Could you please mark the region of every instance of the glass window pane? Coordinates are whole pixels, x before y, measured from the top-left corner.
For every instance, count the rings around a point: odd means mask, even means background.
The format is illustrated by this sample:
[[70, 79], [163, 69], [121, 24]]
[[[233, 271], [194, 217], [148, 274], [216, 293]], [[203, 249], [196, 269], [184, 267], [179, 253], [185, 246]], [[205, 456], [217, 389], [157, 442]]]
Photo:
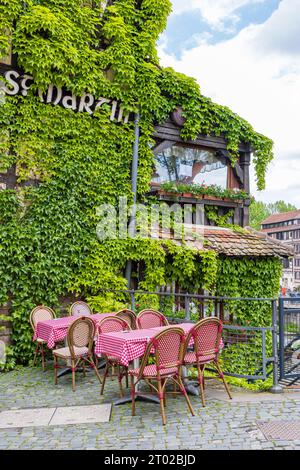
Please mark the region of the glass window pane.
[[221, 186], [225, 188], [227, 185], [227, 162], [225, 158], [216, 156], [215, 152], [175, 145], [162, 151], [156, 158], [156, 166], [152, 181], [153, 183], [178, 182], [188, 184], [210, 185], [213, 184]]

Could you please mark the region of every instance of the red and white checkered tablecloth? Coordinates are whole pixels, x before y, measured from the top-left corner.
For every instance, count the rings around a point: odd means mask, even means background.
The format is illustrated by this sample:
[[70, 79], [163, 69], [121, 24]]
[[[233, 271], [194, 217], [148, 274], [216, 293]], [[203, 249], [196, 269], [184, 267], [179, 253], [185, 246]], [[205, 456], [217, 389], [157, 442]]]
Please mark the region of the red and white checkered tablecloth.
[[[99, 356], [104, 354], [118, 358], [123, 366], [128, 366], [130, 362], [142, 356], [145, 352], [148, 343], [156, 334], [167, 327], [160, 327], [157, 328], [134, 330], [126, 332], [116, 332], [99, 334], [96, 341], [95, 350], [95, 354]], [[190, 330], [194, 325], [193, 323], [182, 323], [175, 326], [182, 328], [187, 335]]]
[[[66, 317], [50, 320], [38, 322], [33, 338], [34, 342], [38, 338], [39, 338], [47, 342], [47, 346], [50, 350], [54, 348], [56, 343], [65, 339], [67, 335], [68, 328], [73, 322], [80, 317], [74, 316]], [[116, 314], [114, 313], [99, 313], [90, 316], [91, 319], [97, 324], [102, 320], [107, 317]]]

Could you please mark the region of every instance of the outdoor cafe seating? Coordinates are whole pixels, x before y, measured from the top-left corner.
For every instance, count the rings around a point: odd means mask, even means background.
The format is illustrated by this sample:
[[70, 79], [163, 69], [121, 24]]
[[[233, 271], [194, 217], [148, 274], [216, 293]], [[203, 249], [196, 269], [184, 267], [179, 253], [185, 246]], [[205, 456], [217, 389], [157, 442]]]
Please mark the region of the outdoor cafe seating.
[[93, 346], [95, 334], [95, 324], [89, 317], [82, 317], [75, 320], [69, 327], [67, 337], [68, 346], [53, 350], [54, 362], [55, 386], [58, 382], [58, 375], [57, 373], [60, 366], [58, 360], [63, 359], [69, 367], [69, 361], [71, 362], [72, 380], [72, 388], [74, 392], [76, 388], [75, 377], [76, 370], [81, 366], [83, 371], [84, 377], [86, 372], [86, 364], [90, 366], [94, 371], [100, 383], [101, 383], [101, 378], [94, 362], [93, 355]]
[[[196, 370], [202, 404], [205, 407], [204, 388], [205, 390], [204, 375], [206, 366], [213, 368], [223, 383], [229, 397], [232, 397], [220, 366], [219, 355], [222, 342], [222, 333], [223, 325], [220, 319], [213, 317], [204, 318], [196, 323], [186, 322], [172, 326], [161, 312], [151, 309], [142, 310], [137, 316], [128, 308], [118, 312], [88, 314], [93, 311], [83, 301], [72, 309], [73, 316], [57, 318], [51, 308], [43, 306], [36, 307], [30, 314], [30, 320], [34, 333], [33, 339], [42, 351], [45, 345], [53, 350], [55, 385], [58, 381], [59, 360], [64, 360], [72, 373], [72, 388], [75, 392], [75, 374], [80, 365], [85, 376], [86, 366], [93, 368], [101, 386], [100, 393], [103, 394], [108, 375], [118, 377], [120, 396], [124, 396], [123, 379], [126, 378], [126, 388], [128, 388], [128, 378], [131, 377], [131, 390], [132, 414], [135, 415], [136, 397], [145, 395], [145, 391], [139, 389], [142, 381], [150, 387], [150, 393], [158, 396], [163, 424], [166, 424], [165, 406], [166, 402], [167, 384], [172, 382], [174, 387], [172, 393], [180, 393], [184, 395], [190, 412], [195, 415], [186, 390], [188, 379], [185, 375], [188, 368], [192, 367]], [[103, 375], [98, 374], [98, 358], [105, 359], [105, 367]], [[65, 347], [55, 349], [57, 343], [63, 339], [66, 343]], [[45, 370], [45, 351], [42, 355], [43, 370]], [[83, 312], [82, 316], [77, 316], [76, 308]]]
[[[222, 324], [221, 320], [215, 317], [212, 317], [203, 319], [196, 323], [189, 333], [186, 340], [186, 349], [183, 360], [183, 365], [187, 367], [194, 366], [197, 370], [202, 405], [205, 406], [205, 396], [204, 391], [205, 387], [204, 382], [204, 374], [205, 368], [208, 364], [215, 369], [218, 375], [222, 380], [229, 398], [232, 399], [230, 391], [219, 362], [219, 353], [221, 345], [223, 324]], [[191, 344], [191, 339], [193, 339], [194, 349], [193, 351], [187, 351], [188, 345]]]
[[124, 309], [117, 312], [116, 316], [125, 320], [129, 325], [132, 330], [137, 329], [137, 319], [135, 314], [132, 310], [126, 309]]
[[[135, 416], [135, 409], [136, 387], [139, 381], [144, 380], [153, 391], [157, 393], [160, 401], [160, 405], [163, 424], [166, 424], [165, 406], [166, 402], [166, 386], [169, 380], [179, 387], [180, 391], [184, 396], [191, 414], [194, 416], [195, 414], [182, 381], [181, 374], [181, 369], [183, 361], [185, 342], [185, 333], [181, 328], [175, 327], [168, 327], [154, 336], [149, 343], [142, 360], [140, 368], [130, 370], [129, 373], [131, 377], [132, 411], [132, 415]], [[154, 351], [155, 364], [148, 365], [150, 355]], [[153, 380], [156, 380], [157, 386], [153, 385]]]
[[137, 316], [137, 325], [139, 329], [150, 328], [165, 326], [169, 326], [169, 323], [165, 316], [160, 312], [152, 309], [145, 309], [141, 311], [140, 311], [138, 315]]
[[71, 306], [69, 311], [69, 315], [72, 316], [80, 317], [83, 316], [88, 316], [93, 314], [93, 312], [91, 308], [86, 302], [80, 301], [75, 301]]
[[[121, 364], [120, 359], [109, 354], [104, 355], [106, 362], [103, 378], [101, 390], [101, 395], [103, 395], [107, 377], [111, 372], [111, 376], [115, 376], [114, 372], [115, 368], [116, 368], [121, 397], [123, 397], [123, 392], [122, 381], [125, 376], [126, 378], [126, 384], [128, 387], [128, 367]], [[121, 332], [127, 331], [131, 329], [128, 323], [124, 319], [114, 316], [103, 319], [100, 323], [98, 327], [98, 333], [100, 334], [104, 333]]]
[[[38, 306], [32, 310], [30, 314], [30, 323], [34, 333], [35, 334], [36, 329], [38, 322], [49, 320], [53, 320], [55, 317], [55, 313], [51, 308], [44, 306]], [[46, 341], [39, 337], [37, 335], [35, 339], [36, 343], [36, 347], [33, 364], [34, 366], [38, 355], [41, 355], [42, 365], [43, 371], [45, 371], [45, 355], [44, 346], [46, 345]]]

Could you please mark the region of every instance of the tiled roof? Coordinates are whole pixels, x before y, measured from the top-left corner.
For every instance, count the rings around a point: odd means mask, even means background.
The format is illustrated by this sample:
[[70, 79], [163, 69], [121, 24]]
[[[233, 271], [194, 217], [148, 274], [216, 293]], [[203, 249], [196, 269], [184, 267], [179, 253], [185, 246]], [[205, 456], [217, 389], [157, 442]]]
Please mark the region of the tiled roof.
[[273, 233], [284, 232], [295, 231], [300, 229], [300, 225], [287, 225], [289, 226], [272, 227], [261, 229], [260, 231], [264, 233]]
[[292, 211], [278, 214], [274, 214], [265, 219], [262, 223], [263, 225], [268, 224], [278, 223], [296, 219], [300, 218], [300, 210], [295, 210], [297, 211]]
[[[253, 257], [258, 257], [273, 256], [286, 258], [293, 256], [295, 250], [291, 246], [273, 239], [262, 233], [249, 228], [242, 231], [234, 231], [230, 229], [218, 227], [186, 226], [185, 237], [185, 243], [192, 248], [199, 250], [212, 249], [219, 253], [227, 256], [238, 257], [242, 256]], [[164, 233], [163, 238], [167, 238], [172, 239], [175, 244], [182, 244], [181, 239], [174, 239], [174, 235]], [[160, 230], [160, 236], [163, 234]]]
[[287, 257], [292, 256], [294, 252], [293, 248], [283, 243], [273, 239], [264, 234], [248, 229], [247, 231], [239, 232], [223, 229], [216, 231], [212, 231], [208, 229], [204, 229], [205, 236], [205, 240], [207, 240], [212, 248], [219, 252], [228, 256], [252, 256], [256, 257], [267, 256]]

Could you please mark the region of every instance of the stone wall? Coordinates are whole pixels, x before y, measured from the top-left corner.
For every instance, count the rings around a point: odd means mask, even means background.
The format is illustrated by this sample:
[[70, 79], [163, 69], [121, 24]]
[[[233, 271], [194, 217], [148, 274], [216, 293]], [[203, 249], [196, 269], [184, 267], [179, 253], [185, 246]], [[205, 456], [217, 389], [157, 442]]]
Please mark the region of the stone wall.
[[7, 344], [11, 344], [12, 326], [10, 320], [9, 304], [5, 304], [7, 305], [0, 306], [0, 316], [4, 315], [5, 316], [7, 317], [7, 321], [4, 320], [0, 320], [0, 340], [5, 342], [3, 343]]

